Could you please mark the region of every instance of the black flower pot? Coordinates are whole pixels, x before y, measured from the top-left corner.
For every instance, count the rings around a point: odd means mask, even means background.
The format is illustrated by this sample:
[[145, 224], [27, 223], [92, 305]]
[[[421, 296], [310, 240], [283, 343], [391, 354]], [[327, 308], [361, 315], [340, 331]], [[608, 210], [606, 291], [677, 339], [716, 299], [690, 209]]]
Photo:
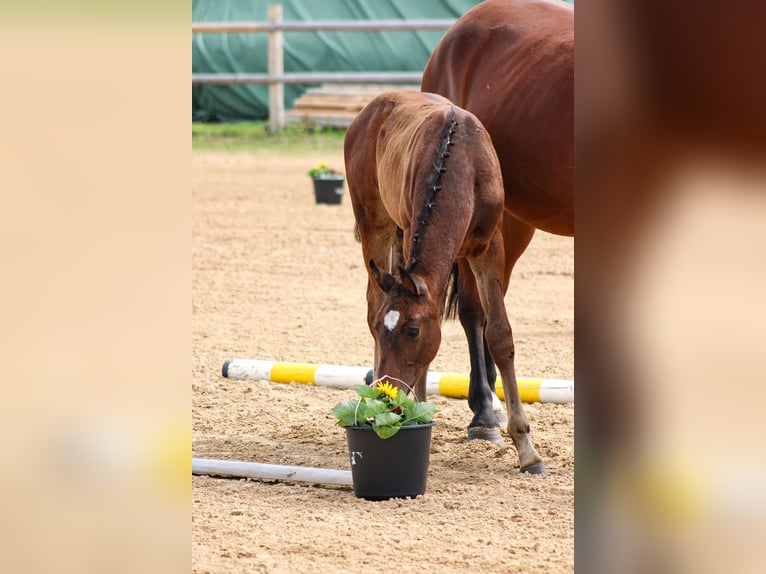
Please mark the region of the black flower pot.
[[431, 433], [433, 423], [402, 427], [394, 436], [387, 439], [381, 439], [371, 427], [346, 427], [347, 439], [354, 490], [357, 497], [372, 500], [383, 500], [394, 498], [414, 497], [425, 493], [429, 464]]
[[313, 179], [314, 188], [316, 203], [333, 204], [340, 204], [342, 199], [344, 187], [344, 178], [325, 178], [323, 179]]

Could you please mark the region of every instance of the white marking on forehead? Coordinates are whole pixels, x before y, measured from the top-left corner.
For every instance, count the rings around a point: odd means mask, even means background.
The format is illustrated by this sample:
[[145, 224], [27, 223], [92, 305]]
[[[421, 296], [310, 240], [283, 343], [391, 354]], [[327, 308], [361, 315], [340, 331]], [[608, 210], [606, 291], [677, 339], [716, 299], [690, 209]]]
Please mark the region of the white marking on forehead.
[[389, 331], [393, 331], [399, 320], [400, 312], [396, 310], [391, 310], [384, 316], [384, 324]]

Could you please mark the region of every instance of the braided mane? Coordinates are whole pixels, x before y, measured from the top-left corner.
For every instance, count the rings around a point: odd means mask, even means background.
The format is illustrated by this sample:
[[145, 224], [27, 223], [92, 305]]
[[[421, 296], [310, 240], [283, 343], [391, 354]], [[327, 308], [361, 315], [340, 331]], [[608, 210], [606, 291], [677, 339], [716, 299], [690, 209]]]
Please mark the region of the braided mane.
[[412, 247], [409, 260], [406, 266], [407, 271], [411, 271], [421, 259], [421, 238], [424, 233], [433, 208], [436, 204], [437, 195], [442, 189], [441, 182], [442, 176], [446, 171], [445, 163], [450, 154], [449, 147], [454, 145], [451, 139], [457, 125], [455, 108], [451, 106], [450, 117], [444, 129], [442, 137], [433, 162], [433, 169], [428, 182], [428, 188], [423, 207], [418, 217], [418, 222], [412, 237]]

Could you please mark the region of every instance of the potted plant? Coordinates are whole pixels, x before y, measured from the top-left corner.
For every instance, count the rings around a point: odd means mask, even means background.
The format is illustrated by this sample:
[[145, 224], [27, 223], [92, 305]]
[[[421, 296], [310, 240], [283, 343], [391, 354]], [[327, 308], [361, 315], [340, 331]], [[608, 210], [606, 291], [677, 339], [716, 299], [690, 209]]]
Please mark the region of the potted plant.
[[432, 420], [435, 409], [433, 403], [414, 401], [384, 378], [370, 386], [358, 384], [355, 388], [360, 398], [341, 402], [332, 409], [339, 426], [345, 427], [354, 488], [357, 497], [373, 500], [382, 500], [397, 497], [412, 497], [425, 493], [429, 461]]
[[313, 180], [316, 203], [340, 204], [343, 195], [344, 175], [340, 172], [328, 166], [326, 162], [322, 161], [309, 171], [308, 174]]

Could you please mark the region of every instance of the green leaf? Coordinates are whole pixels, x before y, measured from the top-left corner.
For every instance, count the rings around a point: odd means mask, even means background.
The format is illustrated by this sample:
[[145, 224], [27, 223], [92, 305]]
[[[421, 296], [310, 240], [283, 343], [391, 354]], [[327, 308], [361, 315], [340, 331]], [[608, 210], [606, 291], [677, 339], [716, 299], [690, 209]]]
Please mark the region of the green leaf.
[[356, 385], [355, 389], [358, 395], [363, 398], [377, 399], [381, 393], [375, 388], [365, 385]]
[[[337, 417], [339, 426], [346, 427], [352, 427], [358, 422], [364, 423], [367, 418], [364, 402], [348, 400], [337, 404], [332, 410], [333, 414]], [[357, 404], [360, 407], [357, 409]]]
[[362, 401], [366, 403], [366, 409], [365, 413], [366, 417], [376, 417], [382, 413], [385, 413], [388, 409], [388, 407], [383, 401], [375, 399], [375, 400]]
[[398, 425], [401, 421], [401, 417], [399, 414], [392, 412], [382, 412], [384, 413], [377, 414], [374, 419], [374, 424], [379, 426], [388, 425]]
[[384, 412], [375, 416], [372, 425], [373, 428], [380, 438], [384, 439], [389, 438], [397, 433], [401, 425], [401, 417], [399, 414], [392, 412]]
[[404, 409], [407, 404], [414, 402], [409, 398], [407, 397], [406, 393], [401, 391], [397, 393], [396, 398], [392, 402], [393, 407], [401, 407]]
[[405, 422], [414, 422], [420, 424], [432, 422], [432, 418], [435, 411], [435, 407], [433, 404], [425, 402], [416, 402], [405, 411]]
[[381, 439], [387, 439], [395, 435], [399, 430], [400, 426], [393, 426], [387, 425], [379, 426], [373, 423], [373, 429], [376, 433]]

